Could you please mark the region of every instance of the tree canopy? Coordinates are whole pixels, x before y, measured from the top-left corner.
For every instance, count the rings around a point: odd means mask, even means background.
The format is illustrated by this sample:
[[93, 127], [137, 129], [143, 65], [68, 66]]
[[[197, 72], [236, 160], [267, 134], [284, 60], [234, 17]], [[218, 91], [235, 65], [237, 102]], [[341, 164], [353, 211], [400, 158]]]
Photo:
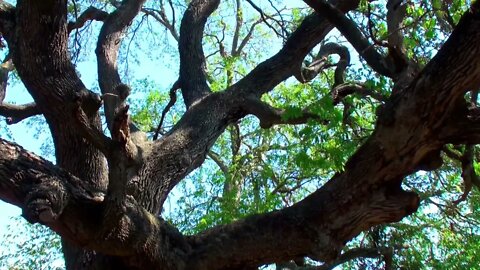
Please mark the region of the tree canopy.
[[[62, 248], [66, 269], [249, 269], [269, 268], [298, 270], [331, 269], [342, 264], [348, 269], [469, 269], [478, 265], [480, 183], [478, 138], [480, 70], [480, 3], [461, 0], [446, 1], [272, 0], [108, 1], [98, 0], [18, 0], [14, 2], [0, 1], [0, 29], [4, 59], [0, 69], [0, 115], [5, 118], [0, 146], [0, 199], [21, 208], [26, 221], [44, 226], [27, 228], [37, 237], [17, 249], [3, 258], [16, 262], [19, 268], [52, 263], [52, 248]], [[55, 163], [22, 148], [8, 132], [8, 126], [28, 122], [29, 132], [43, 132], [43, 126], [52, 134], [44, 149], [54, 155]], [[6, 94], [23, 86], [35, 102], [19, 105], [13, 97], [6, 101]], [[95, 77], [93, 85], [85, 83], [90, 75]]]

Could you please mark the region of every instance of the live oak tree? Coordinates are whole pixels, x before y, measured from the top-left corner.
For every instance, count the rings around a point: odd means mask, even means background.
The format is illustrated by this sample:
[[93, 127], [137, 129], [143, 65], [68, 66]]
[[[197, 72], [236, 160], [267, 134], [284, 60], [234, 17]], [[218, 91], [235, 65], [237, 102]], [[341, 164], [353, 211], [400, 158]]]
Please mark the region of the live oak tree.
[[[193, 0], [188, 3], [178, 30], [166, 14], [146, 7], [149, 2], [139, 0], [111, 1], [107, 9], [87, 8], [73, 21], [68, 21], [68, 1], [44, 1], [22, 0], [13, 5], [0, 1], [0, 30], [9, 52], [2, 66], [1, 101], [5, 95], [8, 73], [14, 69], [36, 103], [21, 105], [1, 103], [0, 112], [11, 125], [33, 115], [42, 114], [48, 123], [55, 147], [56, 166], [14, 143], [1, 139], [0, 144], [0, 199], [21, 207], [26, 220], [48, 226], [61, 236], [67, 269], [255, 269], [264, 264], [294, 261], [305, 257], [324, 262], [327, 268], [353, 254], [341, 253], [344, 246], [358, 234], [377, 225], [399, 221], [417, 210], [421, 199], [417, 194], [402, 187], [405, 177], [420, 170], [431, 171], [440, 168], [445, 157], [460, 162], [465, 183], [465, 198], [472, 187], [480, 185], [474, 169], [474, 146], [478, 141], [478, 111], [476, 98], [480, 80], [479, 40], [480, 4], [472, 3], [460, 20], [450, 17], [447, 3], [431, 2], [440, 28], [424, 35], [453, 31], [431, 60], [412, 50], [406, 26], [409, 3], [389, 0], [383, 8], [385, 15], [383, 33], [370, 23], [373, 17], [370, 5], [359, 1], [337, 1], [305, 0], [311, 14], [299, 17], [298, 23], [290, 33], [285, 27], [275, 28], [275, 33], [285, 39], [282, 48], [274, 55], [243, 75], [227, 65], [232, 58], [239, 57], [245, 43], [234, 30], [232, 50], [219, 46], [219, 57], [224, 60], [226, 77], [220, 88], [208, 70], [203, 45], [206, 22], [222, 3], [218, 0]], [[172, 189], [209, 157], [221, 167], [221, 157], [211, 147], [225, 131], [236, 137], [235, 125], [249, 114], [257, 117], [262, 128], [269, 129], [276, 125], [316, 124], [325, 125], [330, 120], [308, 108], [297, 110], [274, 108], [273, 104], [288, 100], [280, 94], [269, 95], [275, 87], [292, 77], [307, 85], [332, 65], [330, 55], [338, 55], [331, 85], [331, 106], [342, 103], [347, 126], [350, 95], [366, 96], [376, 99], [380, 105], [376, 108], [374, 129], [345, 164], [328, 182], [298, 202], [279, 210], [250, 216], [189, 235], [183, 234], [160, 216], [165, 202]], [[171, 94], [180, 89], [187, 110], [173, 127], [164, 133], [160, 124], [149, 137], [130, 120], [127, 98], [131, 90], [120, 79], [117, 62], [124, 33], [139, 14], [157, 17], [177, 41], [180, 59], [179, 78], [173, 85]], [[75, 69], [69, 49], [69, 35], [90, 20], [103, 21], [95, 51], [98, 67], [99, 94], [87, 89]], [[386, 94], [354, 80], [346, 81], [344, 73], [351, 62], [349, 49], [338, 42], [322, 42], [334, 27], [338, 30], [376, 74], [391, 81]], [[242, 191], [233, 176], [224, 187], [235, 202]], [[345, 14], [356, 9], [368, 17], [367, 29]], [[254, 1], [246, 1], [261, 13], [260, 24], [282, 23], [263, 13]], [[102, 130], [100, 110], [102, 106], [109, 132], [107, 136]], [[235, 18], [242, 25], [241, 11]]]

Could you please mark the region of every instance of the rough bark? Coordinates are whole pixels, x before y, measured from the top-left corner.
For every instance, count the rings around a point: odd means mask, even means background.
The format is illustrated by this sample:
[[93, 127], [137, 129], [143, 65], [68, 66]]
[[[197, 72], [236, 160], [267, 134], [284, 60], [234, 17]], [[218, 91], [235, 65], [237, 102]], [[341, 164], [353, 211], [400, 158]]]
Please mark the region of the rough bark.
[[[470, 117], [464, 97], [465, 92], [480, 87], [480, 32], [480, 4], [474, 3], [439, 52], [422, 71], [392, 95], [380, 109], [375, 131], [348, 161], [344, 170], [303, 200], [290, 207], [269, 213], [253, 216], [191, 236], [184, 236], [158, 216], [169, 192], [189, 173], [202, 164], [211, 146], [229, 124], [263, 108], [259, 98], [296, 72], [307, 54], [319, 43], [332, 28], [336, 19], [314, 14], [307, 17], [276, 55], [260, 64], [245, 77], [224, 91], [211, 94], [204, 72], [205, 58], [202, 47], [203, 29], [208, 18], [218, 5], [219, 0], [192, 0], [182, 20], [179, 43], [180, 57], [180, 85], [188, 109], [178, 124], [159, 140], [144, 144], [131, 133], [125, 101], [126, 94], [122, 94], [116, 63], [121, 34], [141, 9], [143, 1], [124, 0], [117, 10], [107, 16], [97, 47], [99, 77], [102, 93], [117, 95], [112, 99], [104, 98], [111, 138], [102, 135], [98, 111], [100, 97], [88, 91], [78, 77], [67, 53], [68, 24], [66, 20], [66, 1], [49, 1], [20, 0], [14, 8], [0, 1], [0, 30], [8, 42], [15, 66], [23, 82], [35, 100], [37, 110], [44, 115], [53, 134], [57, 164], [52, 164], [12, 143], [0, 139], [0, 198], [22, 208], [24, 216], [31, 222], [39, 222], [51, 228], [63, 237], [68, 269], [253, 269], [262, 264], [287, 261], [304, 256], [327, 262], [334, 262], [345, 243], [371, 226], [400, 220], [418, 209], [419, 199], [415, 193], [402, 190], [401, 184], [404, 177], [422, 168], [432, 168], [430, 161], [446, 143], [477, 143], [478, 119]], [[359, 1], [339, 1], [334, 9], [340, 15], [356, 7]], [[383, 66], [386, 74], [400, 73], [399, 68]], [[279, 121], [278, 111], [269, 120], [274, 124]]]

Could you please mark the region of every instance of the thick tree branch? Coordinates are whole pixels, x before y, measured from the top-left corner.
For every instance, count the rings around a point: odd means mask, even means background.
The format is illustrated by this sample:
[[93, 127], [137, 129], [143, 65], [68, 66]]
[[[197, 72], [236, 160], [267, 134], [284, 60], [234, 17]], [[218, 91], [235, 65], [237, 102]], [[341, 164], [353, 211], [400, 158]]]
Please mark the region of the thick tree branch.
[[[129, 0], [123, 2], [117, 9], [106, 18], [100, 32], [96, 49], [99, 84], [101, 91], [104, 96], [105, 115], [108, 127], [111, 131], [116, 111], [120, 106], [122, 102], [120, 97], [122, 94], [122, 87], [118, 87], [122, 84], [118, 70], [117, 63], [119, 50], [124, 33], [135, 17], [140, 11], [145, 0]], [[133, 132], [140, 132], [132, 123], [131, 127]]]
[[94, 126], [89, 123], [87, 116], [83, 108], [87, 102], [95, 103], [95, 113], [101, 105], [101, 101], [98, 96], [96, 100], [91, 100], [92, 95], [85, 94], [78, 97], [76, 107], [74, 111], [75, 117], [80, 130], [84, 137], [97, 147], [105, 156], [108, 162], [109, 176], [105, 209], [105, 215], [103, 225], [104, 227], [114, 229], [124, 214], [125, 206], [127, 199], [127, 183], [130, 177], [136, 174], [138, 168], [143, 161], [142, 150], [132, 142], [130, 131], [128, 110], [129, 106], [124, 103], [129, 93], [129, 87], [123, 87], [119, 90], [120, 96], [120, 105], [116, 112], [111, 129], [112, 140], [106, 136]]
[[[159, 219], [137, 206], [135, 201], [130, 199], [126, 203], [117, 223], [107, 227], [100, 225], [109, 213], [103, 209], [104, 199], [104, 193], [92, 189], [78, 178], [14, 144], [0, 139], [0, 199], [23, 208], [23, 215], [31, 222], [39, 222], [48, 226], [73, 243], [110, 255], [120, 256], [127, 265], [144, 269], [157, 269], [161, 265], [163, 269], [181, 269], [186, 259], [185, 255], [188, 249], [181, 234], [164, 221]], [[121, 232], [115, 229], [122, 228]]]
[[[395, 94], [389, 101], [390, 107], [382, 113], [375, 131], [367, 141], [347, 162], [344, 172], [335, 176], [321, 188], [300, 202], [289, 208], [263, 215], [251, 217], [229, 225], [221, 226], [201, 234], [192, 239], [193, 254], [190, 261], [191, 265], [201, 264], [211, 268], [234, 269], [244, 267], [251, 267], [274, 261], [283, 261], [303, 256], [326, 261], [335, 259], [344, 243], [366, 228], [376, 224], [398, 220], [418, 209], [419, 199], [416, 194], [403, 191], [400, 186], [403, 177], [415, 171], [429, 154], [439, 150], [446, 141], [442, 134], [449, 123], [449, 118], [453, 113], [457, 103], [468, 89], [477, 89], [480, 85], [480, 61], [478, 44], [480, 35], [475, 29], [480, 26], [480, 5], [477, 1], [463, 18], [454, 32], [439, 52], [409, 87], [403, 91]], [[384, 121], [388, 114], [392, 115], [391, 121]], [[338, 211], [342, 211], [342, 217], [338, 220]], [[274, 250], [268, 243], [276, 243]], [[282, 239], [281, 244], [274, 239]]]
[[245, 116], [245, 113], [237, 109], [234, 113], [229, 112], [240, 105], [226, 92], [219, 92], [210, 94], [201, 100], [197, 105], [190, 107], [179, 122], [166, 134], [154, 143], [145, 162], [140, 169], [140, 173], [136, 181], [138, 185], [135, 189], [134, 195], [141, 203], [146, 202], [142, 206], [154, 213], [158, 213], [161, 211], [163, 204], [169, 193], [186, 175], [202, 164], [209, 150], [217, 138], [220, 136], [227, 126], [235, 120]]
[[[230, 120], [225, 120], [226, 116], [228, 103], [221, 103], [221, 94], [211, 94], [206, 81], [205, 69], [205, 58], [202, 46], [203, 32], [207, 19], [219, 4], [220, 0], [193, 0], [185, 12], [181, 23], [179, 48], [180, 52], [180, 75], [179, 82], [185, 102], [188, 108], [187, 112], [178, 124], [169, 132], [155, 143], [144, 163], [140, 169], [140, 175], [133, 181], [132, 192], [145, 208], [153, 213], [160, 213], [164, 202], [172, 188], [190, 172], [202, 164], [210, 147], [227, 126]], [[191, 106], [201, 101], [202, 106]], [[157, 172], [170, 172], [159, 176]], [[199, 114], [199, 112], [205, 112], [206, 107], [209, 113]]]
[[29, 117], [36, 115], [41, 114], [40, 110], [39, 109], [35, 103], [31, 103], [23, 105], [16, 105], [5, 103], [0, 103], [0, 115], [6, 117], [7, 124], [14, 124], [19, 122]]
[[[56, 148], [57, 161], [59, 165], [85, 180], [99, 189], [106, 187], [105, 169], [102, 155], [88, 143], [70, 126], [74, 126], [75, 120], [71, 112], [77, 95], [85, 90], [85, 86], [79, 78], [70, 60], [68, 50], [68, 37], [66, 16], [67, 12], [67, 6], [66, 1], [51, 1], [47, 3], [30, 0], [18, 2], [17, 11], [16, 39], [13, 44], [14, 48], [12, 54], [15, 67], [25, 86], [34, 99], [37, 107], [44, 115], [50, 126]], [[101, 126], [98, 112], [92, 112], [88, 115], [90, 123], [98, 128]]]
[[206, 20], [219, 5], [220, 0], [193, 0], [189, 5], [183, 16], [180, 29], [179, 51], [180, 55], [180, 81], [182, 88], [182, 93], [186, 106], [189, 107], [195, 102], [210, 93], [210, 89], [207, 83], [205, 65], [205, 57], [202, 46], [202, 42]]
[[[76, 164], [64, 160], [78, 155], [72, 146], [67, 146], [60, 136], [67, 136], [69, 144], [78, 143], [85, 147], [85, 142], [67, 131], [61, 132], [55, 117], [61, 118], [66, 108], [50, 111], [47, 118], [56, 130], [61, 165], [78, 175], [82, 175], [82, 179], [68, 175], [57, 181], [55, 176], [60, 173], [54, 168], [49, 171], [42, 170], [49, 165], [36, 166], [30, 163], [32, 154], [26, 154], [11, 144], [0, 144], [0, 183], [9, 183], [13, 180], [34, 182], [43, 187], [31, 192], [11, 192], [12, 188], [1, 188], [9, 199], [19, 197], [18, 201], [27, 201], [27, 216], [32, 220], [40, 220], [75, 242], [104, 253], [119, 256], [139, 268], [186, 269], [210, 270], [219, 269], [249, 269], [262, 264], [308, 256], [314, 259], [331, 262], [337, 258], [345, 243], [362, 231], [375, 225], [399, 220], [418, 209], [419, 199], [416, 194], [401, 189], [402, 178], [415, 171], [430, 153], [438, 151], [450, 138], [444, 134], [452, 126], [452, 117], [467, 90], [480, 88], [480, 32], [480, 2], [475, 2], [440, 51], [408, 87], [393, 94], [380, 113], [376, 128], [370, 137], [347, 162], [344, 172], [337, 174], [321, 188], [293, 206], [274, 212], [250, 217], [231, 224], [217, 227], [186, 239], [143, 209], [127, 196], [115, 220], [107, 220], [104, 205], [98, 197], [63, 186], [60, 181], [88, 187], [80, 190], [90, 190], [87, 177], [98, 178], [101, 173], [93, 169], [80, 171], [99, 164], [85, 166], [86, 160], [92, 161], [92, 153], [83, 163], [75, 157]], [[294, 35], [297, 39], [289, 40], [280, 53], [260, 65], [240, 82], [229, 91], [209, 94], [195, 101], [175, 127], [152, 146], [151, 153], [141, 168], [137, 180], [139, 189], [133, 192], [139, 203], [154, 214], [158, 214], [168, 193], [184, 177], [203, 162], [208, 151], [219, 136], [229, 124], [245, 116], [246, 112], [242, 107], [249, 95], [258, 97], [292, 74], [292, 64], [301, 62], [305, 56], [332, 27], [315, 14], [307, 18]], [[36, 101], [45, 101], [42, 108], [48, 109], [48, 104], [39, 92], [45, 95], [73, 89], [71, 80], [62, 87], [51, 82], [51, 90], [34, 80], [45, 82], [43, 75], [54, 75], [62, 79], [65, 75], [55, 69], [33, 74], [23, 56], [34, 58], [28, 48], [24, 48], [16, 58], [21, 65], [21, 76], [33, 76], [25, 83], [39, 88]], [[24, 1], [24, 9], [33, 8], [19, 21], [26, 26], [28, 17], [34, 16], [35, 21], [40, 21], [38, 12], [48, 13], [60, 7], [47, 5], [40, 7], [37, 1]], [[60, 30], [63, 36], [67, 35], [66, 24], [50, 19], [45, 27]], [[47, 42], [39, 45], [42, 50], [53, 40], [51, 32], [47, 32]], [[31, 50], [33, 41], [25, 34], [23, 38]], [[31, 29], [37, 42], [42, 31]], [[88, 207], [78, 208], [83, 199], [91, 203]], [[35, 169], [50, 177], [35, 177]], [[28, 163], [23, 167], [11, 168], [23, 161]], [[136, 256], [141, 257], [141, 262], [128, 260]], [[65, 194], [80, 194], [79, 200]], [[98, 225], [108, 225], [98, 233]], [[60, 66], [67, 71], [70, 66]], [[46, 62], [51, 58], [39, 58]], [[117, 172], [125, 173], [121, 167]], [[86, 224], [85, 220], [94, 221]]]
[[[203, 89], [204, 82], [203, 75], [197, 75], [204, 70], [193, 63], [203, 64], [203, 53], [200, 42], [206, 16], [216, 8], [216, 2], [200, 0], [192, 2], [186, 13], [190, 17], [184, 26], [186, 33], [195, 36], [183, 41], [187, 47], [179, 47], [184, 56], [183, 65], [186, 69], [180, 74], [190, 74], [188, 82], [192, 87], [195, 83], [199, 88], [189, 94], [189, 86], [185, 88], [181, 80], [182, 93], [189, 95], [198, 97], [206, 94], [203, 98], [199, 99], [195, 106], [191, 106], [174, 128], [157, 141], [151, 150], [150, 155], [140, 169], [140, 174], [135, 180], [134, 197], [144, 204], [141, 205], [154, 213], [159, 213], [168, 194], [181, 180], [186, 175], [203, 163], [210, 147], [230, 123], [233, 123], [247, 114], [242, 104], [246, 101], [245, 97], [251, 94], [258, 96], [268, 91], [278, 83], [292, 75], [296, 63], [301, 63], [306, 55], [328, 32], [331, 28], [329, 23], [317, 15], [309, 16], [289, 40], [282, 51], [272, 58], [261, 64], [246, 77], [231, 87], [229, 91], [208, 94], [199, 90]], [[353, 9], [358, 2], [353, 5], [348, 1], [343, 1], [339, 3], [341, 9]], [[193, 40], [198, 41], [197, 47], [193, 48]], [[167, 169], [169, 174], [158, 174]], [[195, 22], [195, 27], [190, 25]]]

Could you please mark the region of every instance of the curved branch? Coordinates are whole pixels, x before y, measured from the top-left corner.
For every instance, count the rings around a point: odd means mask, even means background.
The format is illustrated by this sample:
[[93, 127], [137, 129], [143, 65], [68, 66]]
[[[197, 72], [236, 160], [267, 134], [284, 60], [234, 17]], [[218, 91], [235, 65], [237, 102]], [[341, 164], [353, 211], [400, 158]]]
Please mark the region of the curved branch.
[[[246, 76], [231, 87], [231, 90], [236, 92], [240, 95], [253, 95], [259, 97], [265, 93], [272, 90], [278, 84], [296, 73], [301, 65], [305, 57], [317, 44], [321, 42], [328, 33], [333, 29], [333, 25], [323, 17], [315, 13], [306, 17], [299, 26], [290, 36], [281, 50], [274, 56], [261, 63]], [[337, 1], [337, 8], [342, 12], [346, 12], [357, 7], [359, 1], [342, 0], [344, 1]]]
[[[303, 256], [324, 261], [334, 260], [338, 256], [345, 242], [372, 225], [398, 220], [417, 210], [420, 199], [415, 193], [402, 191], [401, 182], [405, 176], [417, 170], [427, 155], [440, 149], [445, 142], [444, 131], [450, 125], [449, 116], [455, 114], [454, 107], [469, 89], [477, 89], [480, 85], [480, 57], [477, 44], [480, 40], [480, 34], [476, 30], [480, 25], [480, 3], [476, 2], [461, 20], [457, 28], [437, 54], [416, 79], [403, 91], [397, 93], [389, 99], [390, 109], [383, 112], [380, 118], [392, 115], [392, 122], [379, 121], [372, 135], [347, 162], [343, 172], [336, 175], [322, 187], [300, 202], [288, 208], [266, 214], [253, 216], [229, 225], [219, 226], [191, 238], [193, 253], [190, 257], [190, 265], [202, 264], [209, 269], [233, 269], [250, 268], [274, 261], [284, 261]], [[342, 217], [338, 217], [338, 211], [342, 211]], [[270, 244], [275, 242], [275, 249]]]
[[180, 88], [181, 88], [179, 80], [177, 80], [173, 85], [170, 90], [169, 93], [170, 99], [168, 103], [164, 109], [163, 109], [160, 121], [155, 132], [154, 137], [153, 135], [153, 140], [156, 140], [158, 137], [161, 131], [162, 126], [166, 115], [171, 108], [175, 103], [177, 99], [176, 95], [176, 91]]
[[205, 25], [208, 18], [219, 5], [220, 0], [193, 0], [189, 5], [185, 12], [181, 22], [179, 47], [180, 59], [180, 83], [182, 87], [182, 94], [187, 108], [197, 101], [204, 97], [210, 93], [210, 89], [207, 83], [205, 55], [203, 50], [202, 43]]
[[[102, 93], [104, 95], [105, 113], [108, 128], [111, 132], [116, 110], [121, 106], [120, 94], [117, 86], [122, 84], [118, 70], [117, 63], [118, 53], [124, 33], [135, 17], [140, 11], [145, 0], [129, 0], [123, 2], [117, 9], [106, 18], [100, 32], [96, 50], [98, 70], [99, 85]], [[132, 130], [137, 131], [139, 130], [133, 127]]]
[[328, 2], [321, 0], [305, 0], [303, 1], [312, 7], [315, 11], [328, 19], [344, 36], [352, 45], [363, 59], [371, 66], [373, 70], [384, 76], [392, 77], [394, 74], [391, 68], [387, 62], [385, 56], [381, 55], [362, 33], [358, 28], [357, 24], [344, 15], [344, 13], [339, 10]]
[[[327, 21], [315, 14], [306, 18], [304, 22], [288, 41], [284, 47], [277, 55], [261, 64], [227, 91], [209, 94], [198, 100], [195, 106], [190, 107], [175, 127], [153, 145], [150, 155], [140, 169], [141, 173], [138, 177], [138, 186], [132, 194], [142, 202], [142, 206], [154, 213], [160, 213], [164, 202], [171, 190], [189, 173], [202, 164], [210, 148], [228, 125], [244, 117], [247, 113], [242, 106], [246, 96], [253, 94], [253, 96], [260, 96], [291, 75], [295, 65], [301, 63], [305, 56], [330, 30], [331, 26]], [[205, 63], [199, 58], [195, 58], [202, 49], [200, 44], [202, 32], [198, 29], [186, 28], [193, 23], [197, 27], [206, 20], [205, 13], [208, 6], [215, 4], [210, 1], [199, 0], [192, 2], [186, 13], [190, 18], [183, 26], [184, 31], [188, 34], [196, 33], [197, 48], [193, 44], [192, 39], [183, 41], [187, 47], [180, 46], [183, 56], [183, 74], [190, 74], [188, 82], [191, 87], [198, 86], [197, 90], [204, 89], [200, 86], [205, 84], [203, 77], [197, 75], [203, 70], [197, 65], [191, 63]], [[184, 87], [182, 80], [182, 93], [188, 95], [192, 98], [188, 103], [193, 101], [201, 91], [189, 93], [189, 87]], [[346, 0], [339, 3], [341, 9], [348, 9], [356, 7]], [[168, 168], [169, 174], [160, 173]], [[213, 12], [214, 6], [210, 6], [209, 12]], [[201, 17], [194, 17], [195, 13]], [[187, 62], [187, 58], [192, 60]]]
[[[26, 216], [46, 222], [63, 235], [68, 235], [84, 246], [109, 254], [125, 257], [140, 256], [142, 269], [151, 269], [155, 263], [165, 269], [173, 268], [206, 270], [223, 269], [246, 269], [274, 261], [283, 261], [305, 256], [324, 261], [335, 261], [346, 242], [373, 225], [400, 220], [417, 209], [420, 199], [416, 194], [402, 190], [401, 185], [403, 177], [415, 171], [426, 155], [441, 148], [446, 141], [442, 134], [450, 125], [449, 118], [454, 112], [454, 108], [469, 89], [478, 89], [480, 85], [480, 57], [478, 45], [480, 41], [480, 2], [475, 2], [440, 51], [413, 82], [404, 90], [393, 95], [383, 113], [392, 118], [389, 122], [379, 120], [371, 136], [348, 161], [343, 172], [336, 175], [322, 187], [295, 205], [278, 211], [249, 217], [231, 224], [217, 227], [186, 239], [127, 198], [117, 223], [108, 227], [98, 235], [91, 232], [96, 231], [104, 215], [97, 196], [66, 187], [51, 177], [46, 181], [34, 175], [37, 171], [11, 168], [21, 162], [39, 158], [23, 153], [13, 146], [0, 143], [0, 183], [9, 183], [13, 180], [28, 181], [42, 185], [53, 191], [54, 196], [41, 187], [25, 199], [30, 206]], [[173, 130], [156, 142], [139, 178], [156, 181], [142, 183], [140, 202], [157, 214], [167, 193], [187, 174], [202, 163], [208, 150], [227, 125], [245, 116], [241, 108], [245, 92], [226, 91], [208, 95], [190, 108]], [[250, 73], [250, 81], [239, 84], [259, 87], [255, 89], [239, 89], [260, 96], [281, 77], [290, 74], [292, 67], [264, 66], [273, 63], [298, 63], [302, 58], [295, 58], [309, 51], [316, 40], [329, 26], [308, 23], [319, 22], [318, 17], [309, 17], [303, 26], [309, 25], [310, 29], [303, 28], [302, 32], [307, 41], [294, 44], [290, 42], [279, 57], [269, 60]], [[84, 194], [90, 206], [79, 211], [74, 207], [80, 200], [68, 205], [72, 211], [61, 211], [66, 202], [76, 198], [65, 194]], [[49, 172], [40, 167], [27, 164], [45, 175], [55, 176], [57, 171]], [[85, 183], [75, 177], [65, 176], [69, 183]], [[266, 76], [278, 68], [281, 74], [271, 79]], [[55, 221], [57, 217], [64, 221], [73, 216], [67, 225]], [[80, 173], [73, 165], [67, 163], [73, 171]], [[7, 198], [13, 192], [3, 192]], [[319, 34], [309, 38], [308, 33]], [[92, 243], [92, 234], [98, 236]], [[286, 56], [284, 52], [295, 52]]]
[[91, 6], [85, 10], [77, 19], [75, 22], [69, 22], [68, 25], [68, 32], [70, 33], [73, 29], [78, 29], [84, 26], [87, 21], [95, 20], [98, 21], [103, 21], [107, 18], [109, 14], [106, 12], [102, 10], [96, 8], [92, 6]]
[[[480, 178], [475, 171], [474, 166], [474, 151], [475, 153], [474, 145], [466, 145], [463, 155], [455, 158], [461, 162], [462, 172], [462, 176], [464, 183], [464, 191], [462, 195], [458, 199], [453, 202], [454, 204], [458, 204], [463, 201], [466, 200], [474, 185], [475, 186], [480, 189]], [[450, 158], [455, 157], [455, 153], [450, 150], [444, 149], [444, 150]]]
[[209, 155], [207, 156], [215, 162], [215, 163], [220, 169], [225, 176], [227, 178], [229, 174], [229, 167], [226, 165], [224, 163], [221, 158], [221, 156], [213, 151], [209, 151], [207, 155]]
[[334, 82], [334, 86], [344, 83], [344, 74], [347, 67], [350, 63], [350, 54], [347, 47], [340, 45], [336, 43], [326, 43], [320, 47], [319, 53], [317, 55], [313, 60], [312, 63], [308, 63], [308, 66], [304, 67], [301, 67], [299, 74], [294, 74], [297, 80], [303, 83], [308, 82], [312, 80], [324, 69], [330, 66], [328, 64], [327, 57], [330, 55], [335, 54], [339, 55], [340, 59], [336, 65], [338, 67], [335, 69]]

